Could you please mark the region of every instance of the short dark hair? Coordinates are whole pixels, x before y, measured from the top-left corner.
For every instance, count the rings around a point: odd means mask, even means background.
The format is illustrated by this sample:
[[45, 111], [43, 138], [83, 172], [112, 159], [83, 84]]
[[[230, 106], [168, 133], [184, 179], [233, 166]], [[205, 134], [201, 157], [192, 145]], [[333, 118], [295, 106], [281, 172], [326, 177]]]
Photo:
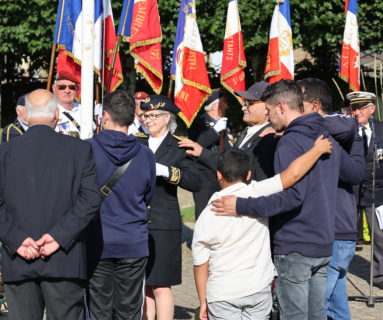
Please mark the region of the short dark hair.
[[301, 113], [303, 112], [303, 95], [300, 87], [296, 83], [295, 81], [291, 80], [281, 80], [272, 84], [267, 87], [262, 95], [261, 100], [270, 105], [275, 106], [279, 102], [285, 103], [289, 109], [297, 111]]
[[116, 91], [109, 93], [104, 97], [103, 106], [103, 110], [108, 112], [111, 118], [112, 122], [121, 126], [130, 126], [134, 120], [135, 108], [135, 101], [131, 94], [125, 91], [121, 90], [116, 90]]
[[323, 81], [319, 79], [315, 78], [305, 78], [296, 82], [303, 90], [303, 100], [311, 103], [314, 99], [321, 103], [321, 109], [326, 113], [330, 112], [332, 107], [332, 95], [331, 90], [327, 84]]
[[249, 157], [244, 151], [237, 149], [231, 149], [233, 150], [228, 150], [220, 154], [218, 161], [218, 170], [222, 175], [224, 179], [228, 182], [234, 182], [239, 180], [246, 181], [247, 176], [249, 169], [250, 164], [249, 161]]

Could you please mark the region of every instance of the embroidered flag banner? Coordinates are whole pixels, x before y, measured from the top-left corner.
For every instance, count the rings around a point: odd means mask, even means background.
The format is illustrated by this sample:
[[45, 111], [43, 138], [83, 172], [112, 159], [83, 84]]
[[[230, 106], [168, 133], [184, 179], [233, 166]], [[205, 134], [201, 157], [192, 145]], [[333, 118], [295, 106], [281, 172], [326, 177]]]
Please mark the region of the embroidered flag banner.
[[294, 79], [294, 60], [293, 53], [292, 34], [290, 14], [290, 5], [289, 0], [277, 0], [277, 3], [275, 7], [271, 23], [268, 54], [264, 74], [268, 82], [273, 83], [282, 79]]
[[121, 14], [120, 23], [118, 30], [118, 35], [124, 36], [124, 40], [130, 42], [130, 48], [131, 54], [135, 60], [135, 67], [137, 71], [141, 73], [148, 82], [156, 94], [160, 94], [162, 89], [163, 82], [162, 61], [161, 45], [162, 37], [158, 7], [156, 0], [125, 0], [123, 4], [123, 9]]
[[[246, 61], [244, 49], [242, 32], [241, 27], [237, 0], [228, 0], [228, 8], [225, 33], [223, 55], [222, 62], [221, 75], [220, 77], [222, 85], [234, 95], [234, 91], [245, 91], [245, 74], [244, 70], [246, 66]], [[235, 96], [242, 104], [242, 99], [235, 95]]]
[[194, 0], [182, 0], [180, 8], [173, 52], [173, 57], [171, 69], [171, 75], [175, 81], [174, 102], [182, 111], [178, 114], [189, 128], [203, 103], [211, 92], [210, 84], [208, 76], [202, 44], [196, 19], [196, 8]]
[[358, 28], [357, 15], [357, 0], [347, 0], [345, 4], [346, 21], [343, 39], [342, 47], [342, 51], [340, 60], [340, 64], [339, 77], [345, 81], [348, 82], [350, 91], [360, 91], [360, 48]]
[[[73, 73], [80, 83], [81, 77], [81, 55], [82, 33], [82, 2], [74, 0], [59, 0], [59, 3], [53, 42], [59, 46], [59, 53], [57, 59], [57, 65], [56, 69], [59, 74], [64, 71]], [[109, 72], [113, 72], [112, 82], [108, 92], [115, 90], [123, 81], [122, 70], [119, 54], [116, 55], [115, 69], [111, 71], [111, 67], [113, 56], [113, 50], [116, 40], [116, 36], [110, 0], [95, 0], [95, 6], [94, 65], [95, 72], [100, 75], [103, 82], [106, 86]]]

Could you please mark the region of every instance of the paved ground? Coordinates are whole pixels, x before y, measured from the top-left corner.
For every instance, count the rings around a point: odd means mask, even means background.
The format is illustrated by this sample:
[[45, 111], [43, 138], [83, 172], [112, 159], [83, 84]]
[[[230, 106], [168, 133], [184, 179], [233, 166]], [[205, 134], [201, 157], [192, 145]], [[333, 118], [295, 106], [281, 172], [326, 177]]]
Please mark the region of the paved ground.
[[[175, 319], [194, 319], [194, 312], [198, 305], [198, 300], [193, 279], [193, 272], [191, 258], [190, 243], [194, 226], [194, 223], [185, 223], [183, 230], [183, 236], [184, 240], [183, 247], [183, 281], [182, 285], [173, 288], [173, 292], [175, 297], [176, 311]], [[369, 281], [370, 253], [370, 246], [364, 246], [364, 249], [355, 256], [350, 267], [348, 278], [348, 292], [349, 296], [359, 296], [364, 295], [369, 296], [370, 292], [368, 281]], [[383, 319], [383, 302], [375, 302], [374, 307], [367, 307], [366, 303], [357, 301], [350, 301], [352, 319], [359, 320], [379, 320]], [[383, 291], [373, 286], [373, 296], [382, 296], [383, 301]]]

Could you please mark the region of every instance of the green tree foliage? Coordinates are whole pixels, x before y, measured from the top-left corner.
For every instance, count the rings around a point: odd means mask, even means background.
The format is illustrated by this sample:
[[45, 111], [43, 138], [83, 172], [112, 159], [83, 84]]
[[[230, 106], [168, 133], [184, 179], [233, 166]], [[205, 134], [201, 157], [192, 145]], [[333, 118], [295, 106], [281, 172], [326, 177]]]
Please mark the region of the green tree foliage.
[[[41, 0], [22, 0], [14, 1], [0, 0], [0, 67], [1, 79], [7, 83], [18, 82], [25, 79], [26, 71], [21, 68], [22, 61], [30, 61], [28, 81], [38, 80], [40, 69], [48, 70], [58, 0], [51, 1]], [[310, 54], [313, 59], [305, 61], [296, 67], [298, 75], [326, 73], [330, 77], [336, 75], [338, 59], [342, 41], [345, 19], [343, 0], [318, 1], [314, 0], [291, 0], [291, 12], [294, 47], [301, 48]], [[262, 79], [267, 49], [270, 24], [275, 2], [271, 0], [239, 0], [239, 7], [247, 60], [248, 60], [247, 79], [250, 85], [255, 79]], [[204, 50], [208, 53], [222, 50], [227, 8], [227, 0], [196, 0], [197, 18]], [[383, 52], [382, 29], [381, 24], [383, 20], [383, 0], [365, 0], [359, 2], [359, 16], [361, 51]], [[163, 36], [163, 49], [165, 80], [168, 75], [180, 1], [176, 0], [158, 0]], [[121, 52], [126, 79], [132, 74], [132, 61], [129, 57], [129, 46], [122, 43]], [[117, 25], [120, 15], [122, 1], [112, 0], [115, 20]], [[218, 83], [217, 75], [210, 69], [212, 81]]]

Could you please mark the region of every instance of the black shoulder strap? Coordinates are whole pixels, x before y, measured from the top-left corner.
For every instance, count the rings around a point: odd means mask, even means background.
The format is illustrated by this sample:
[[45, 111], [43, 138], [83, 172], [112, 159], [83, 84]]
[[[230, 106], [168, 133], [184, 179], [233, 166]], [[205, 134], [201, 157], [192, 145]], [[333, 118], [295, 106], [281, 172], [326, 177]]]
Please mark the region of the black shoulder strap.
[[80, 126], [79, 124], [68, 112], [64, 111], [63, 113], [76, 127], [80, 132]]
[[116, 170], [107, 183], [106, 183], [100, 188], [99, 192], [102, 200], [103, 200], [112, 193], [112, 189], [113, 187], [124, 173], [129, 166], [133, 159], [133, 158], [127, 162], [116, 169]]

